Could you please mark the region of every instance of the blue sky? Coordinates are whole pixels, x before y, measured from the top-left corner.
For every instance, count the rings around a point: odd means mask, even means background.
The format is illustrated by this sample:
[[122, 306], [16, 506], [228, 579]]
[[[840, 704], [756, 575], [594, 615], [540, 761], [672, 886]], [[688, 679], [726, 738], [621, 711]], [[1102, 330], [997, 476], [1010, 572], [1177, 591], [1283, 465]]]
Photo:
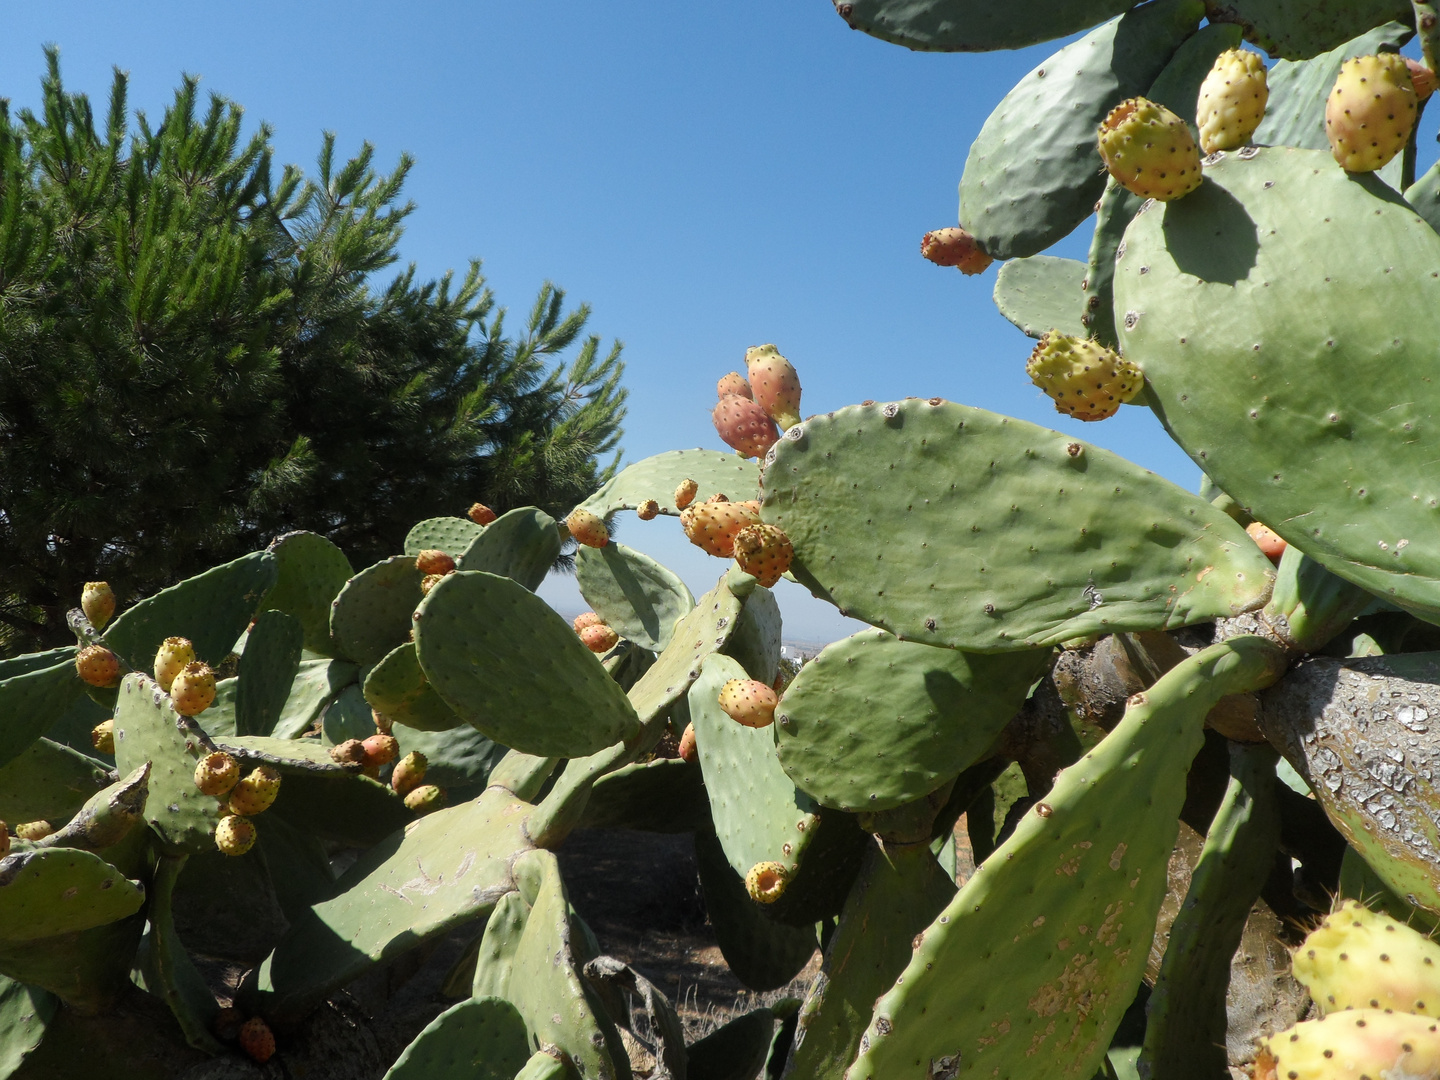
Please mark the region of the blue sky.
[[[401, 249], [429, 277], [479, 256], [498, 299], [520, 318], [547, 278], [593, 307], [592, 330], [624, 341], [630, 404], [624, 444], [627, 462], [677, 446], [722, 447], [709, 421], [716, 378], [742, 366], [746, 346], [774, 341], [800, 370], [807, 415], [866, 399], [942, 396], [1078, 434], [1193, 489], [1200, 473], [1143, 408], [1129, 408], [1100, 425], [1061, 417], [1023, 373], [1031, 342], [994, 311], [994, 268], [976, 279], [926, 263], [917, 252], [924, 231], [956, 223], [956, 187], [970, 141], [1003, 93], [1061, 42], [1009, 54], [915, 54], [847, 29], [828, 0], [738, 0], [722, 5], [652, 1], [605, 5], [564, 0], [329, 4], [137, 2], [121, 5], [49, 0], [10, 7], [0, 48], [0, 93], [16, 108], [36, 103], [46, 41], [60, 45], [66, 86], [104, 102], [114, 65], [131, 73], [131, 106], [159, 115], [183, 71], [245, 107], [248, 121], [272, 124], [278, 159], [311, 167], [325, 129], [348, 155], [369, 139], [385, 169], [404, 151], [418, 158], [406, 191], [417, 204]], [[675, 521], [623, 522], [622, 539], [675, 568], [699, 595], [725, 567], [686, 544]], [[789, 638], [825, 642], [859, 627], [783, 581], [779, 590]], [[550, 582], [542, 593], [566, 611], [582, 606], [572, 581]], [[1054, 252], [1083, 259], [1090, 231], [1083, 226]]]

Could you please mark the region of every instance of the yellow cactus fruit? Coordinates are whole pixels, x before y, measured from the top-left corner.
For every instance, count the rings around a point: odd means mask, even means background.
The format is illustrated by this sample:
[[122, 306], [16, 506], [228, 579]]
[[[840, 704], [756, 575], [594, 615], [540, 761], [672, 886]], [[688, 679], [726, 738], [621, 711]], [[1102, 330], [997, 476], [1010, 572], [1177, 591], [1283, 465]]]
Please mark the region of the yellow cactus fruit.
[[243, 855], [253, 847], [257, 837], [255, 825], [245, 817], [237, 815], [231, 815], [222, 818], [216, 826], [215, 839], [217, 848], [226, 855], [235, 856]]
[[427, 595], [446, 575], [435, 573], [437, 574], [429, 574], [422, 578], [421, 585], [421, 589], [422, 595]]
[[742, 570], [756, 578], [761, 586], [773, 587], [788, 569], [793, 559], [793, 547], [787, 535], [777, 526], [762, 523], [746, 526], [737, 533], [733, 542], [734, 556]]
[[114, 593], [108, 583], [102, 582], [87, 582], [82, 589], [81, 609], [95, 630], [101, 630], [113, 616], [116, 605]]
[[1033, 383], [1053, 399], [1057, 410], [1084, 421], [1103, 420], [1115, 414], [1122, 403], [1131, 401], [1144, 386], [1144, 377], [1137, 366], [1095, 341], [1076, 337], [1051, 330], [1042, 336], [1027, 362], [1026, 369]]
[[118, 655], [99, 644], [84, 647], [76, 654], [75, 663], [78, 676], [87, 684], [98, 687], [112, 687], [118, 684], [120, 677], [120, 665]]
[[115, 750], [114, 729], [114, 721], [112, 717], [92, 728], [91, 737], [92, 745], [98, 752], [108, 755], [113, 755]]
[[1178, 199], [1199, 187], [1202, 181], [1200, 151], [1185, 121], [1163, 106], [1144, 98], [1131, 98], [1115, 107], [1100, 126], [1098, 137], [1100, 155], [1111, 175], [1134, 194], [1163, 201]]
[[1440, 945], [1388, 915], [1372, 912], [1354, 900], [1346, 900], [1294, 950], [1293, 973], [1311, 995], [1321, 1015], [1348, 1009], [1376, 1008], [1440, 1018]]
[[658, 501], [653, 499], [648, 499], [641, 502], [636, 511], [638, 517], [642, 520], [652, 520], [659, 514], [660, 510]]
[[678, 485], [674, 494], [674, 504], [677, 510], [682, 510], [689, 506], [698, 491], [698, 484], [694, 479], [686, 478]]
[[432, 784], [423, 784], [412, 789], [404, 798], [404, 805], [413, 812], [422, 816], [440, 809], [444, 806], [446, 797], [444, 789]]
[[1263, 119], [1268, 98], [1267, 71], [1262, 58], [1255, 52], [1238, 48], [1222, 51], [1200, 87], [1197, 105], [1197, 120], [1201, 148], [1206, 154], [1243, 147], [1248, 143]]
[[154, 665], [154, 679], [163, 691], [169, 693], [175, 677], [188, 665], [196, 661], [196, 656], [191, 640], [181, 637], [168, 637], [163, 641], [156, 654]]
[[751, 679], [733, 679], [726, 682], [719, 693], [718, 702], [721, 708], [730, 718], [747, 727], [759, 728], [768, 726], [773, 722], [775, 709], [778, 704], [778, 697], [773, 688], [762, 682]]
[[273, 767], [261, 765], [257, 767], [239, 781], [231, 791], [228, 805], [233, 813], [243, 816], [252, 816], [263, 812], [273, 804], [281, 785], [281, 776]]
[[18, 824], [14, 828], [15, 835], [19, 839], [32, 842], [41, 840], [55, 832], [55, 827], [47, 820], [37, 820]]
[[608, 542], [609, 536], [604, 521], [592, 512], [577, 507], [565, 520], [565, 524], [571, 535], [579, 544], [602, 549]]
[[788, 883], [788, 872], [783, 864], [773, 861], [766, 861], [754, 865], [746, 875], [746, 889], [752, 900], [764, 904], [772, 904], [781, 898]]
[[1416, 92], [1404, 57], [1391, 53], [1352, 58], [1344, 62], [1326, 103], [1325, 120], [1326, 133], [1335, 159], [1346, 171], [1354, 173], [1375, 171], [1383, 167], [1404, 149], [1415, 123], [1418, 109]]
[[197, 763], [194, 773], [194, 784], [203, 794], [218, 797], [226, 795], [235, 787], [240, 777], [240, 769], [238, 761], [228, 753], [216, 751], [208, 755]]
[[195, 662], [186, 665], [174, 678], [170, 688], [170, 696], [176, 712], [186, 716], [195, 716], [207, 709], [213, 702], [216, 694], [216, 678], [211, 668], [202, 662]]
[[759, 523], [758, 504], [721, 501], [712, 502], [708, 501], [681, 512], [681, 523], [687, 537], [692, 543], [714, 556], [728, 558], [734, 555], [734, 538], [745, 526]]

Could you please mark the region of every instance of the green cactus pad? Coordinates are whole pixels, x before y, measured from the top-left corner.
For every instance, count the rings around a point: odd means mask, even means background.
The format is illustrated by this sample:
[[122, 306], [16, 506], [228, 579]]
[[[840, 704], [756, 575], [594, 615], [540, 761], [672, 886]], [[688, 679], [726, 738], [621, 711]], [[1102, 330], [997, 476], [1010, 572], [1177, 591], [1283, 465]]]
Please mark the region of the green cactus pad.
[[1244, 27], [1246, 39], [1277, 58], [1288, 60], [1306, 59], [1335, 48], [1350, 39], [1388, 21], [1414, 19], [1409, 0], [1222, 0], [1215, 17], [1238, 23]]
[[[1440, 490], [1428, 486], [1430, 460], [1422, 432], [1440, 406], [1440, 386], [1417, 373], [1430, 370], [1440, 325], [1440, 238], [1375, 177], [1346, 174], [1322, 151], [1273, 148], [1226, 156], [1206, 168], [1206, 183], [1191, 196], [1138, 215], [1127, 231], [1125, 254], [1116, 265], [1116, 311], [1125, 310], [1124, 351], [1146, 373], [1148, 400], [1174, 438], [1222, 489], [1275, 531], [1337, 575], [1430, 619], [1440, 619]], [[1337, 302], [1337, 296], [1395, 297], [1387, 305]]]
[[466, 571], [481, 571], [511, 578], [532, 591], [539, 586], [560, 554], [562, 543], [558, 526], [554, 519], [542, 511], [530, 506], [507, 512], [484, 529], [457, 560], [457, 568]]
[[175, 930], [173, 898], [175, 882], [186, 861], [187, 856], [162, 856], [155, 871], [147, 913], [150, 927], [142, 946], [139, 967], [144, 983], [143, 988], [167, 1003], [188, 1044], [211, 1054], [222, 1053], [225, 1049], [211, 1033], [211, 1025], [218, 1010], [214, 996], [199, 973]]
[[573, 1066], [562, 1056], [558, 1056], [553, 1052], [545, 1050], [538, 1050], [531, 1056], [524, 1067], [515, 1074], [514, 1080], [579, 1080], [579, 1075]]
[[1268, 744], [1245, 745], [1230, 743], [1231, 780], [1207, 835], [1181, 909], [1171, 925], [1162, 964], [1147, 1006], [1148, 1020], [1142, 1057], [1151, 1077], [1226, 1074], [1227, 991], [1231, 980], [1231, 964], [1252, 909], [1274, 866], [1281, 825], [1275, 773], [1276, 753]]
[[720, 841], [712, 832], [701, 830], [695, 833], [696, 860], [708, 917], [725, 960], [735, 977], [752, 990], [760, 991], [776, 989], [789, 983], [809, 962], [817, 946], [814, 924], [794, 927], [771, 919], [748, 895], [743, 878], [732, 869]]
[[399, 743], [401, 756], [416, 751], [425, 754], [428, 764], [425, 782], [437, 784], [446, 789], [452, 804], [477, 796], [486, 785], [495, 767], [507, 752], [506, 748], [495, 743], [465, 723], [445, 732], [422, 731], [396, 723], [391, 731]]
[[70, 819], [90, 797], [107, 786], [107, 770], [95, 759], [49, 739], [39, 738], [6, 766], [0, 766], [0, 820], [12, 823], [45, 820], [58, 827]]
[[280, 716], [270, 734], [278, 738], [297, 739], [322, 718], [326, 708], [344, 688], [355, 683], [359, 668], [349, 661], [323, 660], [302, 660], [297, 670]]
[[513, 953], [513, 967], [518, 978], [511, 979], [507, 995], [519, 1011], [534, 1042], [556, 1046], [570, 1057], [583, 1077], [606, 1080], [623, 1075], [612, 1060], [607, 1043], [614, 1030], [596, 1010], [580, 972], [573, 947], [569, 905], [556, 857], [548, 851], [529, 851], [516, 858], [513, 871], [521, 895], [531, 909]]
[[281, 717], [299, 667], [305, 635], [301, 621], [274, 609], [260, 614], [248, 636], [238, 669], [238, 683], [235, 701], [236, 733], [240, 735], [270, 735]]
[[693, 502], [700, 503], [717, 493], [725, 494], [732, 502], [755, 498], [759, 483], [757, 464], [735, 454], [703, 449], [670, 451], [644, 459], [624, 469], [578, 506], [604, 518], [619, 510], [636, 508], [644, 501], [652, 499], [659, 503], [660, 513], [677, 517], [679, 512], [674, 506], [674, 494], [680, 482], [692, 478], [699, 486]]
[[676, 833], [710, 828], [709, 806], [700, 767], [676, 758], [657, 758], [650, 761], [628, 765], [599, 779], [592, 789], [579, 828], [622, 828], [661, 833]]
[[1004, 317], [1029, 337], [1038, 339], [1052, 329], [1077, 337], [1089, 336], [1081, 320], [1083, 297], [1082, 286], [1086, 280], [1087, 266], [1075, 260], [1046, 255], [1034, 255], [1004, 262], [997, 273], [993, 296], [996, 307]]
[[779, 672], [782, 642], [782, 620], [779, 606], [771, 589], [755, 586], [745, 598], [738, 624], [723, 651], [738, 662], [750, 677], [770, 685], [774, 683]]
[[412, 816], [389, 786], [360, 774], [357, 768], [339, 766], [330, 758], [328, 749], [316, 740], [287, 740], [259, 737], [216, 740], [216, 746], [234, 755], [246, 768], [264, 764], [273, 767], [282, 774], [281, 789], [271, 809], [257, 823], [257, 829], [262, 831], [272, 814], [296, 828], [330, 840], [357, 846], [374, 845], [412, 821]]
[[0, 683], [0, 760], [1, 767], [21, 755], [84, 695], [85, 685], [77, 677], [73, 656], [49, 667], [37, 668], [13, 675]]
[[521, 826], [529, 807], [505, 792], [493, 788], [476, 800], [425, 815], [386, 842], [368, 850], [336, 883], [337, 896], [316, 905], [297, 920], [260, 969], [259, 989], [274, 995], [266, 1012], [277, 1017], [302, 1015], [328, 993], [378, 963], [440, 936], [460, 923], [485, 915], [499, 898], [515, 888], [509, 867], [513, 857], [527, 847]]
[[616, 542], [599, 549], [582, 546], [576, 553], [575, 568], [577, 583], [587, 603], [620, 635], [647, 649], [660, 652], [668, 645], [676, 622], [694, 608], [694, 598], [680, 578], [650, 557]]
[[[1078, 763], [1060, 773], [1051, 789], [925, 931], [897, 985], [877, 1000], [857, 1058], [848, 1075], [854, 1080], [948, 1072], [1028, 1078], [1090, 1078], [1104, 1058], [1107, 1046], [1144, 973], [1155, 921], [1167, 887], [1167, 871], [1190, 764], [1203, 739], [1203, 716], [1226, 693], [1249, 691], [1273, 681], [1285, 668], [1281, 651], [1259, 638], [1237, 638], [1211, 647], [1175, 666], [1149, 689], [1133, 698], [1121, 723]], [[976, 979], [977, 966], [1005, 973], [1002, 979]]]
[[294, 828], [278, 815], [269, 815], [263, 819], [257, 831], [256, 851], [261, 853], [277, 901], [286, 919], [293, 924], [313, 905], [334, 895], [335, 878], [324, 843], [306, 828]]
[[13, 677], [31, 672], [55, 667], [65, 662], [72, 662], [78, 650], [75, 645], [40, 652], [28, 653], [5, 659], [0, 659], [0, 684]]
[[107, 626], [100, 641], [138, 670], [150, 670], [159, 647], [166, 637], [181, 636], [192, 641], [197, 658], [215, 667], [228, 655], [258, 609], [262, 599], [276, 581], [278, 558], [267, 552], [255, 552], [169, 587], [132, 606]]
[[70, 820], [50, 819], [52, 825], [64, 822], [63, 826], [36, 843], [37, 847], [68, 847], [102, 853], [114, 863], [116, 859], [110, 849], [121, 842], [142, 819], [148, 797], [150, 765], [146, 762], [130, 774], [92, 795]]
[[267, 549], [277, 560], [277, 578], [261, 603], [260, 608], [278, 610], [299, 620], [303, 631], [305, 649], [328, 656], [331, 648], [329, 624], [331, 603], [354, 572], [344, 553], [330, 541], [314, 533], [300, 531], [288, 533], [276, 538]]
[[198, 761], [217, 748], [194, 720], [176, 714], [169, 697], [148, 677], [134, 672], [123, 679], [115, 719], [116, 768], [125, 776], [148, 761], [152, 763], [145, 817], [169, 852], [199, 852], [214, 849], [214, 830], [219, 820], [220, 801], [202, 794], [194, 784], [194, 771]]
[[892, 986], [911, 958], [914, 937], [924, 931], [955, 894], [955, 886], [925, 844], [893, 845], [874, 844], [867, 849], [864, 865], [842, 913], [838, 927], [826, 947], [821, 973], [812, 986], [798, 1021], [797, 1042], [787, 1066], [793, 1075], [825, 1080], [843, 1080], [845, 1070], [856, 1055], [875, 1000]]
[[1030, 686], [1046, 671], [1050, 649], [986, 656], [902, 641], [881, 630], [866, 630], [828, 646], [805, 666], [785, 693], [776, 714], [779, 762], [796, 785], [823, 804], [852, 812], [888, 810], [927, 795], [982, 757], [1026, 699]]
[[526, 1064], [531, 1056], [525, 1023], [513, 1004], [500, 998], [485, 997], [463, 1000], [440, 1014], [407, 1046], [384, 1076], [384, 1080], [512, 1080]]
[[496, 903], [487, 920], [477, 949], [476, 964], [472, 981], [472, 996], [476, 998], [488, 996], [507, 997], [514, 970], [514, 960], [531, 908], [518, 891], [503, 895]]
[[[25, 941], [0, 940], [0, 974], [55, 994], [70, 1008], [61, 1012], [35, 1059], [53, 1061], [48, 1052], [53, 1048], [62, 1051], [54, 1056], [63, 1059], [62, 1035], [56, 1039], [56, 1027], [74, 1015], [92, 1016], [110, 1009], [129, 983], [132, 962], [146, 922], [143, 912], [84, 930]], [[49, 1073], [31, 1064], [40, 1077], [68, 1080], [78, 1073], [72, 1068], [60, 1067]], [[28, 1069], [21, 1076], [32, 1075]]]
[[576, 757], [595, 753], [638, 732], [639, 722], [624, 692], [608, 677], [597, 658], [580, 641], [570, 624], [519, 582], [483, 572], [459, 572], [448, 576], [433, 588], [416, 611], [416, 647], [419, 661], [435, 690], [458, 715], [497, 742], [531, 754]]
[[397, 722], [425, 731], [446, 731], [466, 722], [445, 703], [430, 684], [419, 664], [416, 646], [413, 642], [405, 642], [395, 648], [368, 672], [364, 684], [364, 698], [375, 710]]
[[560, 759], [551, 757], [544, 758], [520, 753], [510, 749], [496, 765], [488, 778], [488, 785], [502, 788], [523, 801], [533, 802], [554, 771]]
[[762, 518], [783, 528], [794, 544], [796, 562], [821, 583], [842, 611], [907, 639], [982, 653], [1046, 646], [1092, 633], [1173, 628], [1258, 607], [1269, 595], [1274, 569], [1242, 529], [1220, 510], [1116, 455], [1035, 425], [936, 399], [848, 407], [793, 427], [773, 449], [766, 470]]
[[[1199, 0], [1164, 0], [1137, 8], [1061, 49], [1020, 80], [993, 111], [970, 148], [960, 185], [960, 222], [993, 258], [1008, 259], [1035, 255], [1060, 239], [1091, 215], [1105, 185], [1105, 171], [1096, 142], [1097, 127], [1116, 104], [1147, 91], [1180, 44], [1196, 29], [1205, 11]], [[1007, 10], [1004, 17], [1031, 25], [1032, 9], [1021, 15]]]
[[1131, 6], [1130, 0], [1043, 0], [1026, 8], [1024, 14], [981, 0], [859, 0], [840, 7], [840, 13], [850, 27], [886, 41], [919, 51], [974, 52], [1022, 48], [1088, 29], [1106, 18], [1123, 13]]
[[81, 931], [118, 921], [138, 911], [145, 899], [144, 886], [129, 880], [105, 859], [86, 851], [58, 847], [15, 852], [0, 861], [0, 942], [21, 943]]
[[411, 528], [405, 539], [403, 551], [406, 555], [414, 557], [424, 550], [442, 550], [458, 562], [468, 547], [484, 530], [466, 517], [437, 517], [420, 521]]
[[687, 1080], [753, 1080], [767, 1060], [775, 1027], [775, 1017], [769, 1008], [760, 1008], [744, 1014], [726, 1023], [688, 1047]]
[[695, 679], [699, 677], [703, 660], [711, 654], [725, 648], [736, 632], [743, 602], [731, 592], [724, 577], [712, 590], [700, 598], [694, 609], [677, 624], [670, 643], [646, 672], [630, 689], [628, 696], [636, 712], [647, 725], [684, 697]]
[[328, 747], [337, 745], [350, 739], [364, 739], [376, 733], [377, 729], [371, 705], [366, 699], [359, 685], [351, 684], [343, 689], [325, 709], [321, 722], [321, 741]]
[[395, 647], [409, 639], [414, 611], [422, 598], [421, 585], [423, 578], [414, 557], [402, 555], [383, 560], [363, 570], [349, 580], [333, 602], [330, 618], [331, 637], [338, 655], [362, 665], [376, 664]]
[[22, 1064], [40, 1044], [59, 1003], [55, 997], [38, 987], [27, 985], [0, 975], [0, 1077], [9, 1078], [17, 1074]]

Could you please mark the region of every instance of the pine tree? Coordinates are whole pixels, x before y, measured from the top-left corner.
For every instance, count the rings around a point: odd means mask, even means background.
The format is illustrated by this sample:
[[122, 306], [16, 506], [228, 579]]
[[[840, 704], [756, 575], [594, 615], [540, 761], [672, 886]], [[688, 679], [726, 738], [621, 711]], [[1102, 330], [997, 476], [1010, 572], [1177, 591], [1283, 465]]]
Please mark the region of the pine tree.
[[98, 125], [87, 96], [64, 91], [56, 52], [49, 50], [40, 115], [0, 107], [0, 655], [65, 642], [64, 616], [87, 580], [109, 580], [123, 604], [298, 527], [334, 538], [359, 566], [400, 550], [407, 527], [424, 516], [461, 513], [476, 499], [502, 510], [531, 503], [562, 514], [610, 474], [624, 412], [620, 348], [585, 333], [589, 307], [566, 311], [563, 291], [544, 285], [521, 336], [513, 339], [475, 261], [461, 279], [419, 280], [413, 264], [381, 287], [375, 277], [394, 263], [410, 203], [400, 201], [410, 159], [385, 176], [374, 169], [368, 143], [351, 161], [337, 162], [333, 136], [325, 136], [313, 178], [288, 165], [274, 178], [268, 128], [243, 141], [241, 108], [213, 94], [202, 114], [196, 80], [185, 78], [158, 124], [127, 112], [125, 76], [116, 72], [106, 115]]

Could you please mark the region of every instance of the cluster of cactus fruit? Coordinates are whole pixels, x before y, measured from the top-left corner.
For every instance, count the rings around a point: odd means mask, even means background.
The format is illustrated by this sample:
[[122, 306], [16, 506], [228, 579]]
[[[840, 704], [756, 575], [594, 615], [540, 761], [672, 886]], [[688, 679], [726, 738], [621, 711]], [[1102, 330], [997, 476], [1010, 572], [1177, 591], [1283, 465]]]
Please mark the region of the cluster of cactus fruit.
[[[630, 464], [566, 517], [484, 507], [416, 524], [401, 553], [359, 571], [323, 536], [300, 532], [127, 607], [93, 582], [70, 617], [77, 645], [0, 661], [0, 815], [18, 822], [0, 860], [0, 1077], [76, 1076], [103, 1055], [108, 1019], [138, 992], [163, 1002], [174, 1024], [128, 1035], [132, 1057], [169, 1038], [193, 1055], [300, 1056], [311, 1016], [352, 981], [467, 926], [475, 940], [444, 982], [452, 1001], [390, 1065], [386, 1076], [533, 1078], [1220, 1078], [1440, 1077], [1438, 949], [1425, 935], [1440, 921], [1440, 506], [1430, 442], [1440, 404], [1433, 343], [1440, 338], [1440, 168], [1414, 178], [1414, 132], [1440, 36], [1431, 4], [1381, 0], [1295, 6], [1283, 0], [1041, 0], [1023, 9], [971, 0], [846, 0], [838, 10], [856, 28], [919, 49], [1013, 48], [1084, 30], [1002, 100], [972, 148], [961, 183], [960, 226], [926, 236], [925, 257], [974, 275], [999, 260], [996, 305], [1038, 343], [1028, 371], [1064, 414], [1097, 421], [1126, 403], [1149, 407], [1208, 477], [1196, 496], [1075, 437], [937, 398], [866, 402], [802, 419], [796, 369], [768, 344], [719, 381], [712, 420], [729, 452], [682, 449]], [[821, 949], [820, 972], [806, 989], [687, 1046], [672, 1004], [640, 974], [608, 956], [570, 904], [554, 850], [585, 827], [691, 832], [709, 921], [732, 972], [757, 991], [785, 987]], [[781, 576], [871, 627], [831, 645], [787, 681], [781, 677]], [[614, 516], [631, 510], [643, 521], [677, 517], [691, 543], [729, 563], [699, 601], [672, 571], [611, 537]], [[533, 592], [570, 544], [588, 613], [569, 625]], [[200, 897], [248, 928], [269, 904], [269, 931], [186, 942], [177, 930]], [[1088, 262], [1041, 254], [1096, 213]], [[962, 874], [955, 837], [961, 818], [977, 868]], [[1418, 29], [1426, 62], [1397, 58]], [[218, 957], [244, 977], [206, 981]]]

